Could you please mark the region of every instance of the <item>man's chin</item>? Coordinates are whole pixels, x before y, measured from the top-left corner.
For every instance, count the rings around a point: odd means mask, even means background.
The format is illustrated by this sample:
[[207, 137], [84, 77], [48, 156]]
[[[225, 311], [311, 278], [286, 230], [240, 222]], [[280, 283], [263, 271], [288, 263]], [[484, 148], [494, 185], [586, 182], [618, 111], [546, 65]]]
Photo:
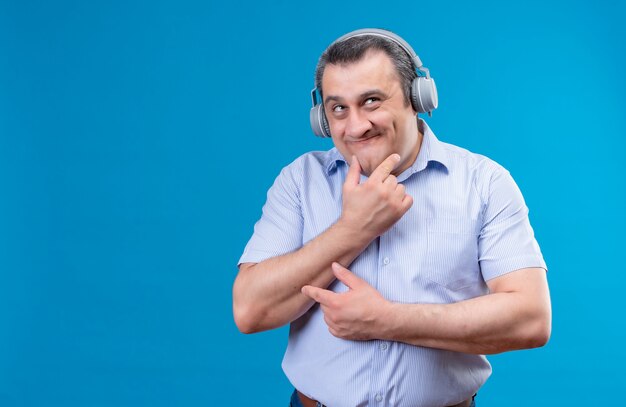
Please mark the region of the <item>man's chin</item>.
[[369, 177], [371, 174], [382, 162], [374, 161], [364, 161], [359, 160], [359, 164], [361, 165], [361, 173], [366, 176]]
[[[356, 155], [360, 165], [361, 169], [361, 174], [369, 177], [374, 171], [384, 160], [387, 156], [382, 156], [376, 151], [361, 151], [352, 153], [347, 157], [348, 161], [351, 160], [352, 154]], [[369, 153], [375, 153], [373, 154], [367, 154]]]

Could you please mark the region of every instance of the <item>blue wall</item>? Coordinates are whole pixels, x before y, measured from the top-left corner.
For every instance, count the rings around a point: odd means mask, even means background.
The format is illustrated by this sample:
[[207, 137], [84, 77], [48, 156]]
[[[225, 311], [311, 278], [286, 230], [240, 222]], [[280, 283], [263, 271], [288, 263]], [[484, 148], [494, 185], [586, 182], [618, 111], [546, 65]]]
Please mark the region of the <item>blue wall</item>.
[[238, 258], [260, 213], [266, 191], [281, 168], [306, 150], [331, 148], [330, 141], [314, 139], [307, 124], [313, 71], [318, 55], [333, 39], [350, 30], [370, 26], [391, 28], [411, 43], [437, 80], [441, 105], [429, 122], [439, 138], [487, 155], [509, 168], [524, 193], [539, 243], [548, 262], [554, 314], [553, 337], [545, 348], [493, 356], [494, 374], [480, 394], [480, 406], [608, 405], [622, 399], [625, 364], [622, 290], [626, 280], [619, 256], [624, 244], [625, 213], [626, 55], [623, 2], [594, 1], [456, 2], [294, 2], [279, 0], [264, 2], [147, 1], [143, 2], [11, 1], [0, 2], [0, 406], [117, 406], [286, 405], [291, 387], [279, 368], [286, 340], [286, 329], [249, 336], [239, 334], [231, 318], [231, 288]]

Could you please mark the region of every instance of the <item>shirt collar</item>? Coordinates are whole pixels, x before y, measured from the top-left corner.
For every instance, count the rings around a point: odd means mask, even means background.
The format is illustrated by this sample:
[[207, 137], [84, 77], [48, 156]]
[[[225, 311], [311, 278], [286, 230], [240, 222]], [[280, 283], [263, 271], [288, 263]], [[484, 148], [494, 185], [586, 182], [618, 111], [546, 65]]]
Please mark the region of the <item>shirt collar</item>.
[[399, 180], [404, 180], [414, 173], [424, 170], [433, 163], [437, 163], [447, 171], [449, 168], [449, 160], [442, 142], [439, 141], [426, 122], [422, 119], [418, 119], [418, 127], [423, 136], [422, 144], [417, 158], [413, 164], [398, 177]]
[[[415, 161], [411, 166], [398, 176], [398, 181], [403, 181], [413, 174], [423, 170], [432, 162], [441, 164], [446, 171], [449, 169], [449, 161], [442, 143], [438, 140], [426, 122], [422, 119], [418, 117], [418, 129], [423, 135], [422, 145]], [[337, 167], [338, 163], [347, 164], [347, 160], [343, 156], [336, 148], [332, 148], [327, 154], [324, 166], [329, 176]]]

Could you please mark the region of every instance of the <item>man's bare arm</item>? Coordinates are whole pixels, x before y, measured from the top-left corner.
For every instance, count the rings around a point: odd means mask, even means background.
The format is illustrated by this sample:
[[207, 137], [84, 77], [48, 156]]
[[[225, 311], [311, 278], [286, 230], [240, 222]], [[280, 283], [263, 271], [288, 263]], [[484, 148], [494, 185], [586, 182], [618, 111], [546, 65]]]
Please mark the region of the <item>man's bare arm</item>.
[[513, 350], [542, 346], [548, 341], [551, 330], [551, 308], [545, 270], [540, 268], [530, 268], [514, 271], [489, 281], [490, 294], [451, 304], [407, 304], [393, 303], [383, 298], [374, 288], [340, 265], [336, 264], [332, 268], [336, 276], [351, 288], [348, 292], [339, 294], [309, 286], [303, 287], [303, 293], [321, 304], [330, 332], [337, 337], [356, 340], [379, 339], [404, 342], [415, 345], [476, 354], [490, 354]]
[[253, 333], [279, 327], [297, 318], [309, 309], [314, 302], [300, 292], [302, 286], [308, 284], [318, 287], [327, 287], [335, 278], [329, 266], [337, 257], [350, 264], [370, 243], [339, 221], [300, 249], [292, 253], [268, 259], [257, 264], [251, 263], [242, 264], [233, 289], [234, 313], [235, 321], [240, 330], [245, 333]]
[[513, 350], [539, 347], [547, 343], [551, 332], [551, 307], [545, 269], [539, 268], [526, 268], [509, 273], [489, 281], [490, 294], [453, 304], [393, 304], [387, 327], [387, 338], [417, 345], [477, 354], [493, 354]]
[[392, 154], [379, 166], [363, 184], [359, 183], [361, 168], [355, 156], [343, 187], [342, 213], [340, 219], [327, 230], [294, 252], [268, 259], [258, 263], [243, 263], [233, 286], [233, 309], [235, 321], [239, 329], [246, 334], [279, 327], [296, 319], [309, 309], [314, 302], [300, 292], [304, 285], [326, 288], [335, 279], [331, 267], [332, 261], [340, 261], [344, 264], [350, 264], [369, 244], [372, 240], [386, 231], [402, 217], [412, 204], [412, 198], [406, 194], [404, 188], [391, 173], [399, 161], [398, 154]]

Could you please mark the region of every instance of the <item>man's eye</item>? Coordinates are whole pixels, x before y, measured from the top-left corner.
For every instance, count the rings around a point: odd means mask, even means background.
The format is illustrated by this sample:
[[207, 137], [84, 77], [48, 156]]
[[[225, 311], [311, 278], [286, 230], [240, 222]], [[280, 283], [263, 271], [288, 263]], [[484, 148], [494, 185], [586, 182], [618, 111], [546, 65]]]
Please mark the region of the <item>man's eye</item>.
[[365, 100], [364, 104], [371, 104], [376, 102], [380, 100], [376, 97], [370, 97]]
[[337, 105], [332, 108], [333, 112], [340, 112], [344, 110], [345, 108], [345, 107], [341, 105]]

